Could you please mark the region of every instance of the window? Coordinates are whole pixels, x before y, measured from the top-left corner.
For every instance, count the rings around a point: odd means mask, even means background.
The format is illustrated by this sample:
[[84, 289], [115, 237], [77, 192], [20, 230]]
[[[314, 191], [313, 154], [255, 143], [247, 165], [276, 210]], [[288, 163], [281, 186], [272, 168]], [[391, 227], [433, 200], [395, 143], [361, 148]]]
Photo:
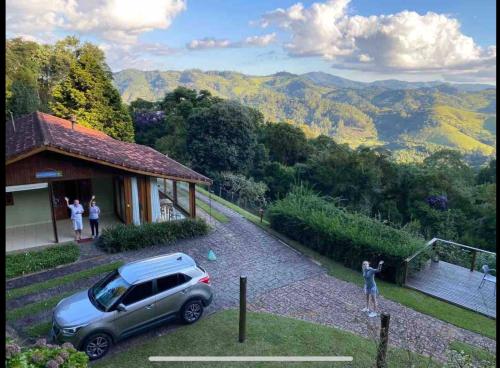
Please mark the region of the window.
[[192, 279], [188, 276], [183, 274], [175, 274], [157, 279], [157, 292], [159, 293], [170, 289], [185, 283]]
[[119, 274], [116, 270], [107, 276], [102, 280], [97, 283], [90, 289], [89, 294], [90, 300], [95, 304], [100, 307], [104, 310], [108, 310], [127, 290], [130, 286]]
[[14, 203], [13, 194], [11, 192], [7, 192], [9, 193], [6, 193], [6, 198], [5, 203], [6, 201], [6, 206], [10, 206], [14, 205]]
[[153, 295], [153, 289], [152, 280], [144, 283], [136, 285], [130, 290], [124, 298], [122, 302], [123, 304], [128, 305], [132, 304], [147, 298]]

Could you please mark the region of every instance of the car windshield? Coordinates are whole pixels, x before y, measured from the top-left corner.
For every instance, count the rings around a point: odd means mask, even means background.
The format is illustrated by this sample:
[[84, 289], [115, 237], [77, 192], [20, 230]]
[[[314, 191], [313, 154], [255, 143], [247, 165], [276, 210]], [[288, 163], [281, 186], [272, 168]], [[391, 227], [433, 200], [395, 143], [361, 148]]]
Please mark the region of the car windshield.
[[114, 304], [127, 290], [131, 286], [120, 275], [117, 270], [115, 271], [93, 286], [89, 291], [89, 296], [92, 302], [102, 309], [105, 310], [109, 310]]

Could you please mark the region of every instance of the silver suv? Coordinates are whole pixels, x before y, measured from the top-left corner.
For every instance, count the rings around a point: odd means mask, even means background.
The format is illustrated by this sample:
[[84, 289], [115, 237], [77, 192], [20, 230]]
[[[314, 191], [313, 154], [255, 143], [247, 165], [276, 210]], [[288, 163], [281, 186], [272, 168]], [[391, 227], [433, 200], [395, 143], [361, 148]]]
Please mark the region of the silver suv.
[[60, 301], [54, 310], [51, 334], [56, 342], [70, 342], [78, 349], [85, 351], [91, 360], [103, 357], [109, 350], [112, 344], [127, 337], [180, 317], [183, 322], [190, 324], [195, 322], [201, 317], [204, 308], [210, 304], [213, 298], [209, 275], [188, 255], [181, 253], [177, 253], [129, 263], [112, 272], [89, 289], [75, 294]]

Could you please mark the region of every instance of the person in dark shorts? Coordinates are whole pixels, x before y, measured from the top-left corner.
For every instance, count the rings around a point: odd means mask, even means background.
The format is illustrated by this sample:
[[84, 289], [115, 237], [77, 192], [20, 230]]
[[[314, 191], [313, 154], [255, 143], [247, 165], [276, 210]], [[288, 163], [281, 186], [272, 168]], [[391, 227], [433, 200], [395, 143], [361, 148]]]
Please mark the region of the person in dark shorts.
[[[368, 317], [373, 317], [377, 316], [377, 301], [378, 289], [374, 279], [375, 274], [381, 272], [384, 261], [381, 260], [378, 264], [378, 269], [371, 268], [368, 261], [363, 261], [362, 266], [362, 270], [365, 283], [364, 287], [364, 291], [366, 296], [366, 308], [361, 309], [364, 312], [368, 312]], [[373, 311], [370, 310], [370, 301], [371, 299], [374, 307]]]
[[100, 208], [96, 205], [95, 196], [92, 196], [90, 203], [89, 210], [89, 217], [90, 225], [92, 233], [92, 238], [96, 239], [99, 235], [99, 222]]

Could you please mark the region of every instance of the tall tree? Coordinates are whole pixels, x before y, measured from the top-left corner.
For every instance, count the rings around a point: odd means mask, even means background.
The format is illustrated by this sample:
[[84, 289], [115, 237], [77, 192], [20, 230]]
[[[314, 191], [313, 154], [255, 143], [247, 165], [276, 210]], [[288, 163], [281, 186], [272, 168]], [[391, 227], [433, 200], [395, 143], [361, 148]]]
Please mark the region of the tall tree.
[[295, 163], [305, 161], [309, 152], [309, 148], [306, 137], [303, 131], [299, 128], [287, 123], [267, 123], [262, 130], [262, 141], [269, 150], [269, 158], [274, 161], [277, 161], [285, 165], [294, 165]]
[[134, 137], [133, 125], [127, 109], [122, 103], [119, 93], [113, 85], [111, 71], [105, 62], [104, 53], [96, 46], [89, 43], [80, 44], [76, 38], [68, 38], [59, 43], [58, 47], [71, 53], [73, 57], [70, 63], [68, 76], [60, 83], [53, 88], [53, 96], [54, 100], [50, 105], [52, 111], [58, 116], [65, 117], [75, 114], [79, 123], [101, 130], [115, 138], [126, 141], [133, 141]]
[[191, 157], [191, 163], [193, 168], [209, 175], [213, 175], [225, 171], [246, 174], [252, 163], [257, 142], [257, 128], [262, 122], [262, 116], [258, 114], [251, 108], [244, 106], [237, 102], [228, 101], [214, 104], [207, 108], [201, 109], [194, 113], [188, 118], [187, 131], [187, 148]]

